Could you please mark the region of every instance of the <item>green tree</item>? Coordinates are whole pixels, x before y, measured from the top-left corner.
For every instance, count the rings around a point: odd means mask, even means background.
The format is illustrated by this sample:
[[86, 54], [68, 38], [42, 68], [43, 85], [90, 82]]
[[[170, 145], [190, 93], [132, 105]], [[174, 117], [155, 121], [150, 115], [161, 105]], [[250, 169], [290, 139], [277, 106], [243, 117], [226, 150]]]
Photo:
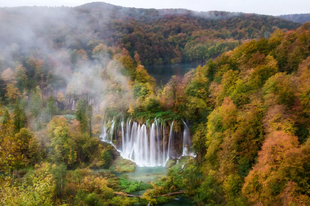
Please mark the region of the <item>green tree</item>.
[[21, 65], [18, 65], [15, 70], [16, 81], [17, 81], [16, 85], [21, 92], [22, 94], [27, 85], [28, 79], [27, 75], [26, 74], [26, 68]]
[[6, 107], [5, 111], [2, 124], [4, 125], [10, 122], [11, 119], [10, 114], [8, 109]]
[[86, 132], [88, 127], [87, 115], [87, 111], [86, 106], [87, 102], [86, 101], [81, 99], [81, 100], [78, 101], [77, 108], [75, 114], [77, 119], [80, 123], [80, 128], [82, 132]]
[[55, 195], [56, 199], [60, 199], [61, 200], [64, 194], [65, 187], [66, 183], [66, 180], [67, 168], [65, 164], [61, 164], [59, 165], [54, 165], [51, 170], [51, 175], [52, 173], [55, 184]]
[[15, 127], [15, 131], [16, 133], [20, 131], [20, 129], [26, 126], [27, 122], [27, 118], [25, 113], [24, 108], [23, 109], [18, 101], [17, 100], [14, 107], [13, 116], [13, 120]]
[[50, 123], [48, 125], [48, 135], [51, 141], [52, 155], [52, 161], [58, 164], [64, 163], [68, 164], [69, 162], [70, 156], [70, 151], [72, 146], [72, 142], [70, 142], [69, 133], [69, 124], [67, 123], [67, 119], [64, 117], [59, 117], [54, 116]]
[[54, 97], [52, 95], [47, 99], [46, 108], [46, 115], [48, 115], [48, 121], [52, 119], [52, 118], [57, 112], [56, 102]]
[[91, 105], [88, 105], [87, 110], [87, 115], [89, 123], [88, 128], [89, 126], [89, 136], [92, 137], [92, 120], [93, 110]]
[[39, 120], [38, 117], [39, 116], [42, 109], [42, 92], [40, 88], [40, 87], [37, 86], [36, 89], [31, 91], [31, 99], [29, 105], [30, 110], [31, 114], [34, 118], [34, 119], [38, 121]]
[[55, 187], [55, 183], [52, 176], [49, 171], [50, 171], [50, 165], [47, 163], [43, 163], [42, 165], [37, 167], [36, 171], [28, 180], [24, 180], [21, 185], [11, 185], [12, 181], [8, 178], [3, 183], [0, 187], [0, 204], [10, 206], [22, 206], [26, 205], [39, 206], [50, 206], [54, 205], [53, 199]]
[[26, 166], [29, 162], [30, 153], [29, 150], [29, 143], [33, 137], [33, 133], [27, 129], [23, 128], [22, 128], [19, 133], [16, 133], [15, 136], [6, 136], [3, 140], [0, 145], [1, 149], [0, 154], [0, 166], [1, 170], [5, 171], [6, 172], [11, 172], [11, 171], [20, 169]]

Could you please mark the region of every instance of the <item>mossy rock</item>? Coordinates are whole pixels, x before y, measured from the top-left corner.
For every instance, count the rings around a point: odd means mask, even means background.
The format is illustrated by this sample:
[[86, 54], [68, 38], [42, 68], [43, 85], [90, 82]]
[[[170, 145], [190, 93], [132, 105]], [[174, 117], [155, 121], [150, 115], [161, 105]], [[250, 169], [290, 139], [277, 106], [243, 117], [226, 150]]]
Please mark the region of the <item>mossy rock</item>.
[[169, 159], [166, 165], [167, 168], [171, 168], [172, 167], [176, 164], [176, 160], [172, 159]]
[[133, 162], [129, 160], [125, 159], [121, 158], [123, 157], [118, 157], [113, 163], [111, 167], [110, 166], [110, 170], [114, 171], [115, 172], [121, 173], [126, 172], [134, 172], [136, 167], [136, 164]]
[[190, 158], [191, 157], [183, 156], [185, 157], [181, 157], [181, 159], [180, 159], [171, 167], [169, 168], [172, 168], [174, 170], [183, 170], [183, 168], [182, 168]]

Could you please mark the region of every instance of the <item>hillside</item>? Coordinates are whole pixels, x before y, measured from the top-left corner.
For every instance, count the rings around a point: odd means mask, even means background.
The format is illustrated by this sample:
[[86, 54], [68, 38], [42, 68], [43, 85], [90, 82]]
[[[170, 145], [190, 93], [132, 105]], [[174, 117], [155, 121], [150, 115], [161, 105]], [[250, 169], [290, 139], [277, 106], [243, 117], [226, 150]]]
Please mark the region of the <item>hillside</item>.
[[24, 41], [30, 37], [33, 42], [32, 47], [39, 47], [76, 49], [81, 48], [88, 52], [89, 58], [93, 58], [87, 47], [88, 42], [92, 40], [103, 40], [109, 46], [115, 46], [127, 49], [133, 58], [136, 52], [139, 54], [144, 65], [161, 64], [169, 64], [185, 62], [203, 62], [210, 58], [214, 58], [225, 52], [234, 48], [242, 42], [263, 37], [267, 37], [278, 28], [288, 30], [295, 29], [301, 25], [272, 16], [214, 11], [206, 12], [197, 12], [181, 9], [161, 9], [163, 10], [127, 8], [104, 3], [92, 3], [73, 8], [61, 7], [57, 8], [37, 7], [0, 8], [0, 29], [7, 32], [1, 34], [1, 46], [5, 48], [13, 43], [17, 43], [21, 49], [27, 48], [24, 52], [29, 52], [29, 42]]
[[278, 16], [281, 18], [295, 22], [300, 23], [305, 23], [310, 21], [310, 14], [308, 13], [306, 14], [296, 14], [282, 15]]
[[269, 40], [263, 39], [248, 42], [225, 54], [190, 72], [183, 79], [172, 78], [158, 97], [160, 102], [166, 108], [177, 112], [194, 123], [193, 147], [198, 155], [196, 161], [191, 162], [191, 170], [196, 174], [188, 175], [190, 183], [187, 188], [199, 205], [310, 205], [309, 157], [310, 153], [309, 122], [310, 108], [310, 83], [310, 22], [294, 31], [283, 32], [279, 30], [273, 33]]
[[[111, 21], [108, 26], [111, 36], [101, 36], [106, 39], [108, 44], [115, 44], [120, 47], [125, 48], [129, 51], [133, 58], [135, 50], [140, 54], [141, 60], [144, 65], [153, 64], [166, 64], [197, 61], [202, 62], [210, 58], [214, 58], [226, 51], [233, 49], [243, 41], [264, 37], [268, 37], [276, 28], [285, 29], [295, 29], [301, 24], [295, 24], [289, 21], [282, 20], [278, 18], [270, 16], [250, 14], [225, 12], [221, 11], [199, 12], [191, 11], [183, 9], [160, 9], [162, 10], [128, 8], [98, 3], [90, 3], [76, 8], [81, 12], [86, 13], [91, 11], [92, 17], [97, 16], [96, 20], [100, 17], [105, 10], [109, 10]], [[96, 21], [92, 21], [95, 27], [100, 27]]]

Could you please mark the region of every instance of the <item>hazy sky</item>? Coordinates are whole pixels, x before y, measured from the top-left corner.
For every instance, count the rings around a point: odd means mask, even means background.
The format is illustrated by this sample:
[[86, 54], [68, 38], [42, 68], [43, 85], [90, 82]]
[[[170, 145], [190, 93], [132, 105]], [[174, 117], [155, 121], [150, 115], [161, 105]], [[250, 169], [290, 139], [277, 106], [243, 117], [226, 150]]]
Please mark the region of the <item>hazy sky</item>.
[[[146, 8], [184, 8], [192, 10], [201, 11], [219, 10], [226, 11], [244, 12], [249, 13], [254, 13], [276, 15], [283, 14], [306, 13], [310, 13], [310, 0], [105, 0], [105, 2], [117, 5], [129, 7]], [[97, 1], [95, 0], [0, 0], [0, 7], [29, 6], [74, 6], [83, 5], [81, 4]]]

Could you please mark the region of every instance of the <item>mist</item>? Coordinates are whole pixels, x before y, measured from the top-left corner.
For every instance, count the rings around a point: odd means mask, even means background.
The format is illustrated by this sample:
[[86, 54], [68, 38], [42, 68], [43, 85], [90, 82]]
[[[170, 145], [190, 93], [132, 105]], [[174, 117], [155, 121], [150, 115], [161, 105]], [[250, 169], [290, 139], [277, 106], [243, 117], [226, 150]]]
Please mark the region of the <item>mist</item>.
[[[98, 24], [97, 28], [100, 28], [100, 32], [88, 28], [87, 24], [95, 17], [91, 14], [84, 13], [77, 9], [69, 8], [25, 7], [18, 8], [6, 8], [0, 9], [0, 36], [2, 49], [0, 53], [2, 61], [1, 73], [8, 68], [14, 69], [20, 65], [26, 66], [27, 76], [36, 76], [36, 72], [45, 74], [42, 80], [39, 76], [38, 82], [42, 81], [41, 88], [44, 96], [52, 95], [56, 98], [58, 92], [62, 92], [66, 98], [65, 106], [69, 111], [75, 108], [72, 106], [80, 99], [87, 99], [87, 103], [94, 107], [94, 113], [99, 114], [110, 106], [114, 102], [118, 102], [117, 107], [124, 109], [132, 102], [131, 90], [127, 85], [129, 78], [121, 74], [121, 70], [124, 70], [123, 65], [112, 59], [112, 56], [106, 51], [100, 51], [100, 55], [93, 56], [92, 50], [105, 41], [99, 41], [101, 33], [109, 33], [106, 25], [109, 21], [109, 17], [105, 17], [92, 24]], [[110, 95], [110, 88], [112, 84], [117, 85], [123, 90], [122, 96], [117, 100], [115, 99], [117, 95]], [[31, 71], [29, 60], [33, 61], [35, 71]], [[108, 49], [113, 49], [114, 43], [110, 41]], [[28, 91], [29, 99], [31, 99], [30, 91]], [[87, 14], [87, 19], [82, 16]], [[43, 63], [38, 67], [38, 62]]]

